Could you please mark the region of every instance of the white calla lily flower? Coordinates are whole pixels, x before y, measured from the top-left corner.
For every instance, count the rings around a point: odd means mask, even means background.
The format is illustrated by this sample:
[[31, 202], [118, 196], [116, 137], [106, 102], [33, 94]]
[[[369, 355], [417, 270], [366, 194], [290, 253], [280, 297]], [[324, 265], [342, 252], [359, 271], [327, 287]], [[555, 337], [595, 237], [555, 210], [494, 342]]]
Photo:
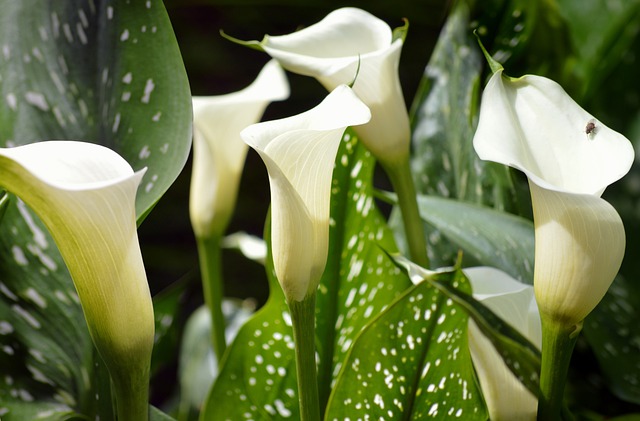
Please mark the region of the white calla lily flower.
[[505, 164], [523, 171], [529, 179], [534, 214], [535, 234], [535, 259], [534, 282], [536, 298], [542, 314], [565, 325], [575, 325], [584, 319], [603, 297], [619, 269], [625, 251], [625, 234], [621, 219], [613, 207], [600, 198], [606, 187], [626, 174], [632, 165], [634, 154], [631, 144], [625, 137], [602, 124], [573, 101], [557, 83], [542, 77], [530, 76], [514, 79], [503, 76], [501, 68], [493, 74], [483, 94], [478, 127], [473, 141], [475, 149], [480, 158]]
[[328, 250], [330, 189], [333, 167], [339, 145], [346, 127], [366, 123], [371, 117], [369, 110], [348, 86], [343, 85], [336, 88], [317, 107], [298, 115], [283, 119], [255, 124], [242, 131], [241, 137], [260, 154], [268, 170], [271, 190], [271, 232], [272, 252], [276, 274], [288, 301], [301, 301], [315, 290], [325, 268]]
[[[491, 420], [532, 421], [536, 419], [537, 409], [537, 399], [516, 377], [507, 366], [488, 338], [487, 339], [471, 318], [468, 331], [470, 352], [487, 406]], [[474, 298], [481, 302], [540, 349], [542, 341], [541, 321], [534, 295], [533, 287], [516, 281], [503, 271], [488, 267], [476, 267], [463, 270], [472, 285]]]
[[260, 120], [264, 111], [271, 101], [283, 100], [289, 97], [289, 87], [283, 69], [273, 60], [266, 64], [254, 82], [243, 90], [225, 95], [193, 97], [194, 125], [193, 166], [190, 193], [190, 217], [195, 234], [199, 237], [221, 236], [228, 224], [234, 209], [239, 185], [248, 147], [241, 139], [239, 134], [242, 129]]
[[395, 39], [392, 30], [385, 22], [361, 9], [348, 7], [335, 10], [319, 22], [297, 32], [281, 36], [265, 36], [259, 46], [289, 71], [314, 77], [329, 91], [342, 84], [353, 83], [353, 90], [370, 109], [372, 115], [370, 123], [354, 128], [364, 144], [383, 164], [395, 164], [408, 156], [410, 139], [409, 119], [399, 79], [398, 68], [403, 41], [402, 37]]
[[[130, 165], [114, 151], [95, 144], [70, 141], [48, 141], [7, 149], [0, 149], [0, 185], [23, 200], [41, 219], [53, 237], [73, 279], [92, 338], [120, 392], [146, 396], [154, 330], [153, 307], [136, 231], [135, 195], [145, 170], [135, 173]], [[140, 409], [146, 412], [148, 403], [144, 398]]]

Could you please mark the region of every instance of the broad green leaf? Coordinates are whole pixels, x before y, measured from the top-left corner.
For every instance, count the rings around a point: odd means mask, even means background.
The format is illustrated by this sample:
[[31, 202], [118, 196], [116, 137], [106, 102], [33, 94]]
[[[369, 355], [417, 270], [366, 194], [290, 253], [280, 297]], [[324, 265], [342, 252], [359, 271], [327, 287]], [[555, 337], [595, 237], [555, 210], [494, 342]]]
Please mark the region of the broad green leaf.
[[498, 268], [508, 273], [516, 279], [529, 284], [533, 284], [534, 242], [534, 230], [533, 223], [529, 220], [484, 206], [431, 196], [418, 196], [418, 202], [421, 216], [426, 221], [441, 232], [451, 243], [460, 248], [470, 255], [481, 265]]
[[[137, 212], [141, 219], [175, 179], [185, 162], [190, 146], [190, 94], [185, 72], [173, 33], [161, 0], [136, 1], [120, 0], [96, 2], [92, 0], [42, 2], [31, 0], [17, 2], [2, 0], [0, 20], [0, 146], [11, 146], [49, 139], [79, 139], [103, 144], [119, 152], [137, 169], [147, 166], [148, 170], [138, 193]], [[21, 201], [13, 197], [0, 226], [0, 360], [6, 369], [0, 381], [0, 402], [45, 401], [68, 407], [92, 419], [110, 404], [109, 394], [96, 393], [107, 379], [95, 375], [93, 349], [74, 288], [62, 259], [46, 229]]]
[[[397, 269], [379, 246], [395, 251], [392, 235], [374, 202], [372, 188], [372, 178], [375, 161], [348, 129], [339, 150], [333, 175], [329, 259], [317, 296], [316, 342], [319, 362], [318, 370], [319, 386], [322, 405], [326, 404], [332, 385], [355, 338], [364, 326], [410, 286], [408, 278]], [[272, 273], [272, 264], [267, 258], [267, 272], [269, 276], [271, 293], [268, 302], [243, 327], [227, 353], [220, 373], [201, 416], [201, 420], [232, 419], [283, 419], [297, 416], [298, 408], [292, 333], [290, 317], [282, 292]]]
[[[325, 420], [366, 419], [401, 419], [406, 420], [458, 418], [468, 420], [484, 420], [488, 418], [481, 393], [477, 387], [467, 341], [467, 315], [456, 303], [424, 281], [410, 289], [390, 305], [362, 330], [349, 353], [334, 387], [326, 414]], [[441, 282], [469, 292], [470, 288], [467, 280], [456, 270], [433, 275]]]
[[594, 351], [599, 363], [603, 370], [606, 381], [614, 394], [626, 401], [640, 404], [640, 332], [637, 327], [640, 316], [640, 308], [637, 304], [640, 296], [640, 289], [636, 283], [628, 281], [622, 276], [618, 276], [601, 302], [587, 318], [584, 325], [583, 332]]

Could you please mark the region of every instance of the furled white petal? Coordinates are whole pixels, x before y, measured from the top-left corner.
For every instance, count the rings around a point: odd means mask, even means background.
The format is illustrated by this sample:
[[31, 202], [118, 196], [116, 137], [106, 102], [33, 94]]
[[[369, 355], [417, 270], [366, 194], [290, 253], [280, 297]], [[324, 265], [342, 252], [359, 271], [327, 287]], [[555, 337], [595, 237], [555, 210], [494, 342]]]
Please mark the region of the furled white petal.
[[625, 231], [619, 215], [610, 204], [597, 196], [581, 194], [560, 193], [542, 188], [530, 182], [535, 224], [535, 262], [534, 281], [536, 296], [541, 312], [570, 325], [577, 323], [585, 318], [601, 300], [611, 284], [620, 267], [625, 251]]
[[299, 301], [315, 289], [324, 270], [328, 248], [330, 183], [337, 150], [344, 131], [347, 126], [366, 123], [370, 117], [370, 111], [347, 86], [339, 86], [316, 107], [304, 113], [284, 119], [255, 124], [242, 131], [241, 137], [260, 154], [268, 170], [271, 189], [271, 239], [275, 271], [288, 299]]
[[242, 232], [237, 232], [223, 237], [222, 246], [226, 248], [235, 249], [239, 250], [245, 257], [249, 259], [264, 265], [267, 254], [267, 247], [265, 241], [261, 238]]
[[135, 195], [144, 171], [135, 173], [127, 162], [115, 152], [95, 144], [67, 141], [51, 141], [31, 144], [10, 149], [0, 149], [0, 185], [26, 202], [47, 226], [59, 249], [73, 279], [93, 340], [112, 373], [141, 368], [135, 364], [148, 364], [153, 343], [154, 327], [153, 308], [136, 232]]
[[289, 95], [289, 86], [284, 72], [274, 59], [266, 64], [254, 82], [246, 88], [240, 91], [224, 95], [193, 98], [194, 118], [194, 138], [193, 165], [190, 196], [190, 213], [192, 225], [196, 235], [203, 237], [222, 234], [228, 223], [235, 205], [239, 183], [248, 147], [240, 138], [239, 131], [259, 120], [268, 104], [273, 101], [286, 99]]
[[353, 90], [370, 109], [372, 117], [369, 123], [355, 129], [368, 149], [383, 163], [395, 162], [408, 154], [410, 135], [409, 122], [398, 74], [398, 68], [403, 39], [394, 40], [390, 27], [383, 21], [365, 11], [355, 8], [342, 8], [332, 12], [321, 21], [295, 33], [281, 36], [265, 36], [261, 47], [287, 70], [316, 78], [330, 91], [339, 85], [351, 83], [355, 79]]
[[[491, 420], [496, 421], [504, 420], [515, 421], [535, 420], [537, 411], [537, 398], [513, 375], [491, 343], [482, 333], [474, 322], [469, 320], [469, 344], [472, 358], [489, 412]], [[518, 282], [505, 273], [497, 269], [485, 267], [463, 269], [472, 284], [474, 298], [481, 302], [537, 346], [541, 348], [541, 323], [532, 287]]]
[[[629, 141], [622, 135], [605, 126], [573, 101], [560, 85], [546, 78], [530, 75], [517, 79], [510, 79], [502, 75], [502, 71], [497, 71], [491, 78], [484, 91], [478, 127], [473, 141], [475, 149], [480, 158], [505, 164], [521, 170], [535, 183], [544, 188], [566, 192], [600, 195], [608, 185], [618, 180], [629, 171], [634, 157], [633, 149]], [[588, 135], [586, 126], [590, 123], [595, 124], [594, 128]]]
[[529, 177], [534, 213], [536, 248], [534, 278], [537, 301], [543, 314], [559, 322], [573, 324], [580, 322], [602, 298], [618, 271], [624, 254], [625, 238], [623, 225], [616, 211], [600, 197], [607, 186], [625, 175], [631, 167], [635, 153], [628, 139], [605, 126], [575, 103], [557, 83], [543, 77], [527, 76], [517, 79], [505, 77], [500, 69], [492, 76], [483, 94], [478, 128], [473, 140], [475, 149], [481, 158], [502, 163], [521, 170]]

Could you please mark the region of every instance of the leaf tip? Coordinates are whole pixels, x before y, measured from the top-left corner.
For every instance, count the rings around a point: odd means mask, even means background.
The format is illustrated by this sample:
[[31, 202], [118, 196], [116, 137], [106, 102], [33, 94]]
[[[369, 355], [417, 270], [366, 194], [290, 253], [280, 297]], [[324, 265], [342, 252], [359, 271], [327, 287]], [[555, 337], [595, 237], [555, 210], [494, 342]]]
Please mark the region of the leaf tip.
[[473, 33], [476, 38], [481, 49], [491, 69], [492, 74], [498, 71], [503, 70], [502, 64], [495, 60], [488, 52], [485, 48], [477, 31], [478, 30], [474, 30]]
[[236, 44], [254, 49], [259, 51], [264, 52], [261, 42], [255, 40], [247, 41], [241, 40], [230, 35], [226, 33], [222, 28], [219, 32], [222, 37]]

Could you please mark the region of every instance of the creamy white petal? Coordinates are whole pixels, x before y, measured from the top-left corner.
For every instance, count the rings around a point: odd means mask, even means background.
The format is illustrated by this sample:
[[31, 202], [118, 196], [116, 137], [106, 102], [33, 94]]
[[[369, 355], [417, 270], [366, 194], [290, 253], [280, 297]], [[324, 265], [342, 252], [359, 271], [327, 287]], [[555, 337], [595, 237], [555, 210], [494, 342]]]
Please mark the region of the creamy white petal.
[[272, 204], [271, 211], [271, 227], [272, 247], [275, 271], [288, 299], [300, 301], [316, 287], [325, 267], [328, 248], [330, 187], [333, 167], [340, 140], [347, 126], [365, 123], [370, 119], [369, 110], [347, 86], [339, 86], [315, 108], [299, 115], [284, 119], [255, 124], [242, 131], [241, 137], [260, 154], [269, 172]]
[[190, 215], [193, 228], [197, 236], [221, 235], [226, 227], [234, 209], [241, 175], [248, 147], [239, 136], [241, 130], [260, 119], [265, 109], [271, 101], [286, 99], [289, 95], [289, 87], [283, 69], [273, 60], [266, 64], [254, 82], [246, 88], [240, 91], [224, 95], [193, 98], [194, 117], [193, 164], [190, 194]]
[[584, 110], [556, 83], [543, 77], [527, 76], [517, 79], [504, 77], [501, 70], [494, 73], [483, 94], [478, 128], [473, 140], [476, 151], [481, 158], [502, 163], [521, 170], [527, 175], [531, 191], [536, 235], [534, 279], [537, 301], [543, 314], [558, 322], [572, 324], [580, 322], [602, 298], [619, 269], [625, 246], [624, 228], [617, 211], [600, 198], [606, 187], [629, 172], [635, 155], [631, 143], [623, 136], [607, 127]]
[[[516, 79], [505, 78], [499, 70], [491, 78], [484, 91], [478, 127], [474, 139], [474, 147], [480, 158], [505, 164], [521, 170], [535, 183], [548, 189], [578, 193], [600, 195], [608, 185], [619, 179], [629, 171], [634, 158], [633, 148], [625, 137], [607, 127], [583, 109], [555, 82], [546, 78], [531, 75]], [[596, 127], [587, 135], [587, 126], [591, 122]]]
[[58, 247], [74, 281], [93, 340], [111, 370], [119, 364], [126, 368], [128, 358], [138, 353], [150, 353], [153, 344], [154, 324], [152, 303], [136, 232], [135, 195], [144, 171], [135, 173], [126, 161], [110, 149], [95, 144], [67, 141], [49, 141], [8, 149], [0, 149], [1, 185], [18, 196], [30, 206], [48, 228]]
[[[489, 412], [491, 420], [535, 420], [537, 411], [537, 398], [513, 375], [491, 343], [472, 320], [469, 320], [469, 344], [472, 358]], [[472, 284], [474, 298], [481, 302], [540, 348], [541, 344], [541, 323], [532, 287], [518, 282], [502, 271], [486, 267], [463, 269]]]
[[599, 197], [590, 195], [562, 193], [545, 189], [530, 182], [535, 222], [535, 261], [534, 282], [537, 300], [543, 313], [551, 315], [557, 320], [562, 320], [568, 324], [574, 324], [584, 319], [600, 301], [610, 286], [621, 265], [625, 250], [625, 233], [623, 223], [615, 209], [608, 203]]
[[246, 258], [258, 262], [264, 266], [267, 254], [267, 247], [265, 241], [261, 238], [248, 234], [245, 232], [237, 232], [226, 236], [222, 239], [222, 246], [226, 248], [235, 249], [239, 250]]
[[317, 78], [329, 92], [341, 84], [348, 84], [355, 80], [353, 90], [371, 110], [372, 117], [369, 123], [355, 128], [362, 141], [378, 160], [384, 163], [395, 163], [407, 155], [409, 150], [410, 132], [408, 115], [398, 75], [399, 62], [403, 40], [397, 38], [394, 42], [391, 28], [383, 21], [363, 10], [354, 8], [342, 8], [331, 13], [321, 21], [295, 33], [281, 36], [266, 36], [261, 45], [265, 51], [280, 62], [286, 70]]
[[[263, 49], [270, 55], [279, 61], [284, 67], [293, 72], [309, 76], [328, 76], [357, 63], [358, 55], [364, 60], [366, 55], [377, 53], [389, 47], [392, 41], [392, 32], [389, 26], [383, 21], [363, 10], [355, 8], [341, 8], [330, 13], [324, 19], [317, 23], [294, 33], [280, 36], [266, 36], [262, 43]], [[350, 79], [355, 76], [355, 66]]]

